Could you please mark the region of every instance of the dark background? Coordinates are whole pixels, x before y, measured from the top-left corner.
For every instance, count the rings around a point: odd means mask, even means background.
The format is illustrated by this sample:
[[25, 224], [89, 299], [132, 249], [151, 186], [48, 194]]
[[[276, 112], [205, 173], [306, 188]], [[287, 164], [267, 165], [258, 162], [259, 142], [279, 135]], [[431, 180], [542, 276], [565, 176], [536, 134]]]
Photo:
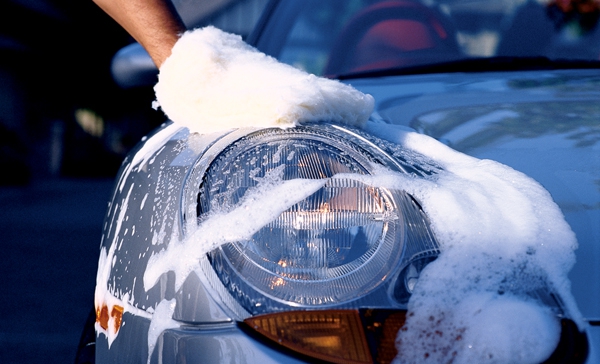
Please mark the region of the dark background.
[[25, 187], [0, 187], [0, 202], [3, 208], [0, 212], [0, 223], [2, 258], [0, 269], [1, 282], [0, 287], [0, 363], [73, 363], [78, 343], [86, 317], [92, 308], [102, 222], [113, 181], [107, 178], [85, 179], [40, 180]]
[[[110, 61], [115, 52], [133, 40], [90, 0], [3, 0], [0, 5], [0, 167], [9, 173], [3, 173], [0, 182], [5, 185], [27, 183], [29, 179], [54, 175], [81, 177], [92, 177], [114, 175], [124, 155], [141, 137], [162, 121], [162, 115], [149, 107], [153, 98], [151, 89], [119, 89], [110, 76]], [[93, 135], [86, 131], [76, 117], [81, 110], [95, 117], [102, 131], [101, 135]]]
[[165, 116], [149, 107], [154, 97], [151, 88], [122, 90], [116, 85], [110, 75], [110, 60], [118, 49], [132, 42], [131, 38], [90, 0], [1, 0], [0, 5], [0, 171], [0, 280], [0, 363], [73, 363], [79, 338], [86, 318], [93, 306], [93, 296], [102, 225], [114, 178], [124, 156], [145, 134], [163, 121]]

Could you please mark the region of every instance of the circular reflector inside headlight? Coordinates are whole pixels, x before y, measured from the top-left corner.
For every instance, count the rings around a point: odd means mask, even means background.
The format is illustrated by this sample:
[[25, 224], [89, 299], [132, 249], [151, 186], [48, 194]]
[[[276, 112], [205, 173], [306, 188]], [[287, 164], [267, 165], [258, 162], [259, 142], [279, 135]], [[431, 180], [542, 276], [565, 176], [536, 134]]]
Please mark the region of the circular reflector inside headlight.
[[317, 307], [343, 304], [365, 296], [380, 286], [392, 272], [400, 267], [405, 239], [403, 212], [399, 202], [409, 199], [404, 192], [366, 185], [351, 176], [372, 174], [373, 162], [382, 163], [374, 151], [344, 139], [309, 128], [296, 128], [289, 130], [268, 130], [255, 133], [236, 141], [216, 156], [205, 173], [198, 197], [198, 215], [200, 220], [211, 211], [224, 212], [233, 209], [248, 192], [257, 188], [262, 180], [275, 174], [282, 182], [294, 179], [324, 179], [325, 183], [320, 189], [271, 219], [248, 239], [222, 245], [208, 255], [212, 265], [221, 281], [235, 298], [251, 313], [267, 312], [290, 307]]

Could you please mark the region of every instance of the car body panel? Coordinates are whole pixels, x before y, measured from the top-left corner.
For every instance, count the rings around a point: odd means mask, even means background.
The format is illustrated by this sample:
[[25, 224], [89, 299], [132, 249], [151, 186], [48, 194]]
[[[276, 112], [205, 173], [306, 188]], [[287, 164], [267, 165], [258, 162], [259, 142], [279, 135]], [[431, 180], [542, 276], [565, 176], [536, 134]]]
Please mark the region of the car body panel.
[[150, 321], [131, 314], [124, 314], [121, 335], [129, 340], [115, 340], [110, 346], [110, 350], [106, 350], [109, 346], [106, 337], [101, 335], [96, 340], [97, 351], [96, 362], [101, 363], [160, 363], [164, 364], [197, 362], [212, 363], [224, 362], [246, 364], [254, 363], [275, 364], [283, 362], [293, 364], [306, 362], [283, 353], [251, 337], [236, 324], [232, 323], [218, 325], [190, 326], [165, 330], [156, 339], [156, 349], [148, 358], [148, 334], [150, 327]]
[[[105, 224], [102, 245], [110, 255], [110, 273], [105, 276], [109, 290], [113, 295], [140, 310], [156, 307], [159, 302], [177, 297], [181, 302], [179, 308], [185, 307], [186, 298], [176, 294], [174, 275], [170, 274], [163, 275], [148, 287], [144, 286], [144, 276], [149, 259], [152, 255], [164, 250], [165, 246], [176, 241], [182, 232], [181, 211], [184, 183], [188, 173], [200, 154], [214, 141], [213, 136], [191, 135], [187, 129], [170, 123], [156, 130], [154, 135], [138, 146], [124, 162]], [[195, 301], [202, 303], [198, 307], [202, 311], [192, 314], [195, 319], [189, 319], [176, 313], [175, 317], [184, 321], [193, 321], [209, 323], [231, 321], [202, 289], [202, 285], [196, 282], [192, 286]], [[190, 286], [193, 275], [183, 285], [184, 289]]]
[[590, 345], [589, 355], [587, 359], [587, 363], [596, 363], [600, 362], [600, 325], [593, 326], [589, 326], [586, 331]]
[[[600, 200], [589, 200], [598, 196], [598, 182], [600, 178], [600, 146], [594, 137], [598, 135], [599, 125], [591, 115], [600, 114], [600, 94], [594, 87], [600, 76], [596, 70], [555, 72], [537, 71], [515, 73], [426, 75], [354, 80], [353, 86], [374, 96], [378, 102], [373, 116], [374, 120], [396, 123], [436, 137], [457, 150], [479, 158], [492, 159], [508, 165], [536, 179], [552, 194], [578, 238], [577, 263], [570, 275], [576, 300], [586, 320], [597, 321], [600, 316], [600, 287], [595, 283], [600, 275], [600, 266], [594, 263], [600, 259]], [[192, 329], [166, 331], [156, 339], [161, 349], [163, 363], [175, 355], [174, 342], [194, 342], [189, 351], [183, 350], [178, 355], [194, 357], [197, 348], [205, 345], [214, 348], [222, 344], [230, 350], [260, 354], [266, 349], [248, 337], [233, 324], [237, 314], [226, 311], [218, 301], [227, 295], [211, 290], [202, 274], [188, 276], [180, 291], [175, 289], [175, 277], [171, 274], [163, 274], [156, 285], [146, 292], [142, 281], [149, 256], [162, 250], [185, 226], [181, 207], [186, 195], [184, 184], [198, 158], [212, 158], [207, 151], [216, 143], [227, 143], [236, 138], [229, 130], [217, 136], [193, 134], [174, 124], [166, 124], [140, 146], [124, 163], [105, 228], [103, 246], [108, 250], [117, 243], [108, 289], [136, 309], [145, 310], [165, 300], [177, 299], [177, 306], [172, 318]], [[149, 325], [147, 318], [128, 314], [122, 328]], [[146, 343], [148, 335], [140, 328], [129, 335], [125, 329], [111, 345], [118, 345], [122, 336], [140, 336], [139, 346]], [[598, 327], [591, 327], [590, 341], [597, 341]], [[531, 122], [544, 123], [535, 133], [531, 131]], [[514, 85], [528, 85], [518, 89], [515, 96]], [[270, 353], [265, 357], [274, 358], [281, 354]], [[542, 104], [548, 107], [531, 107]], [[215, 349], [214, 356], [222, 351]]]
[[372, 94], [377, 101], [376, 112], [386, 122], [407, 126], [440, 140], [457, 150], [481, 159], [491, 159], [512, 167], [537, 180], [550, 192], [577, 236], [579, 247], [576, 252], [577, 262], [570, 275], [573, 291], [583, 315], [590, 320], [598, 320], [600, 316], [600, 287], [597, 283], [600, 276], [600, 201], [600, 122], [600, 72], [596, 70], [572, 70], [568, 71], [537, 71], [484, 73], [459, 73], [352, 80], [351, 84], [364, 92]]

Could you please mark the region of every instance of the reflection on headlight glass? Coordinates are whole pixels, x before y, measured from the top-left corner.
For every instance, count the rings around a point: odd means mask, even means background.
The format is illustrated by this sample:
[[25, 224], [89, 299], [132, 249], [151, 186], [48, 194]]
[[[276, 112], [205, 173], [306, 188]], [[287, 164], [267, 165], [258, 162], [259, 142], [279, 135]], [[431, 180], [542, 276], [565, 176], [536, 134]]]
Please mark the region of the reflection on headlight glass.
[[[262, 261], [274, 271], [283, 274], [299, 270], [309, 269], [303, 279], [310, 279], [310, 275], [319, 275], [326, 274], [323, 269], [337, 267], [358, 260], [366, 254], [371, 255], [378, 245], [379, 240], [384, 234], [385, 216], [390, 214], [385, 207], [383, 199], [378, 190], [363, 186], [358, 186], [358, 182], [333, 179], [331, 185], [326, 186], [302, 202], [283, 213], [253, 236], [251, 243], [245, 254], [254, 261]], [[345, 187], [333, 185], [334, 184], [357, 185]]]
[[[343, 274], [345, 270], [350, 271], [359, 266], [373, 255], [387, 234], [387, 224], [393, 214], [383, 204], [382, 198], [377, 191], [373, 191], [365, 186], [345, 188], [336, 186], [327, 186], [282, 214], [255, 234], [251, 240], [238, 245], [241, 255], [274, 273], [293, 279], [314, 280], [331, 278]], [[330, 270], [345, 265], [344, 269], [339, 271]], [[335, 206], [343, 201], [345, 206]], [[356, 181], [339, 181], [348, 183]], [[388, 219], [384, 221], [386, 214]]]

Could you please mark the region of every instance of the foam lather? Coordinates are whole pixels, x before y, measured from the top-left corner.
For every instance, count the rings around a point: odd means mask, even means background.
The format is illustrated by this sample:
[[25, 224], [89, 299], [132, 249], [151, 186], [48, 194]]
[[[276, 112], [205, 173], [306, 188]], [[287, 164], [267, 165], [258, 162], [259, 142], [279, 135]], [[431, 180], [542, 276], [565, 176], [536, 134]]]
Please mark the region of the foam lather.
[[282, 63], [250, 46], [239, 36], [224, 32], [214, 27], [209, 26], [184, 33], [174, 46], [171, 56], [161, 66], [157, 83], [155, 87], [156, 99], [155, 107], [159, 106], [172, 121], [188, 128], [193, 132], [208, 133], [216, 131], [248, 126], [259, 127], [290, 127], [309, 121], [331, 121], [358, 126], [363, 126], [373, 109], [374, 103], [372, 96], [364, 94], [352, 87], [339, 81], [316, 76]]

